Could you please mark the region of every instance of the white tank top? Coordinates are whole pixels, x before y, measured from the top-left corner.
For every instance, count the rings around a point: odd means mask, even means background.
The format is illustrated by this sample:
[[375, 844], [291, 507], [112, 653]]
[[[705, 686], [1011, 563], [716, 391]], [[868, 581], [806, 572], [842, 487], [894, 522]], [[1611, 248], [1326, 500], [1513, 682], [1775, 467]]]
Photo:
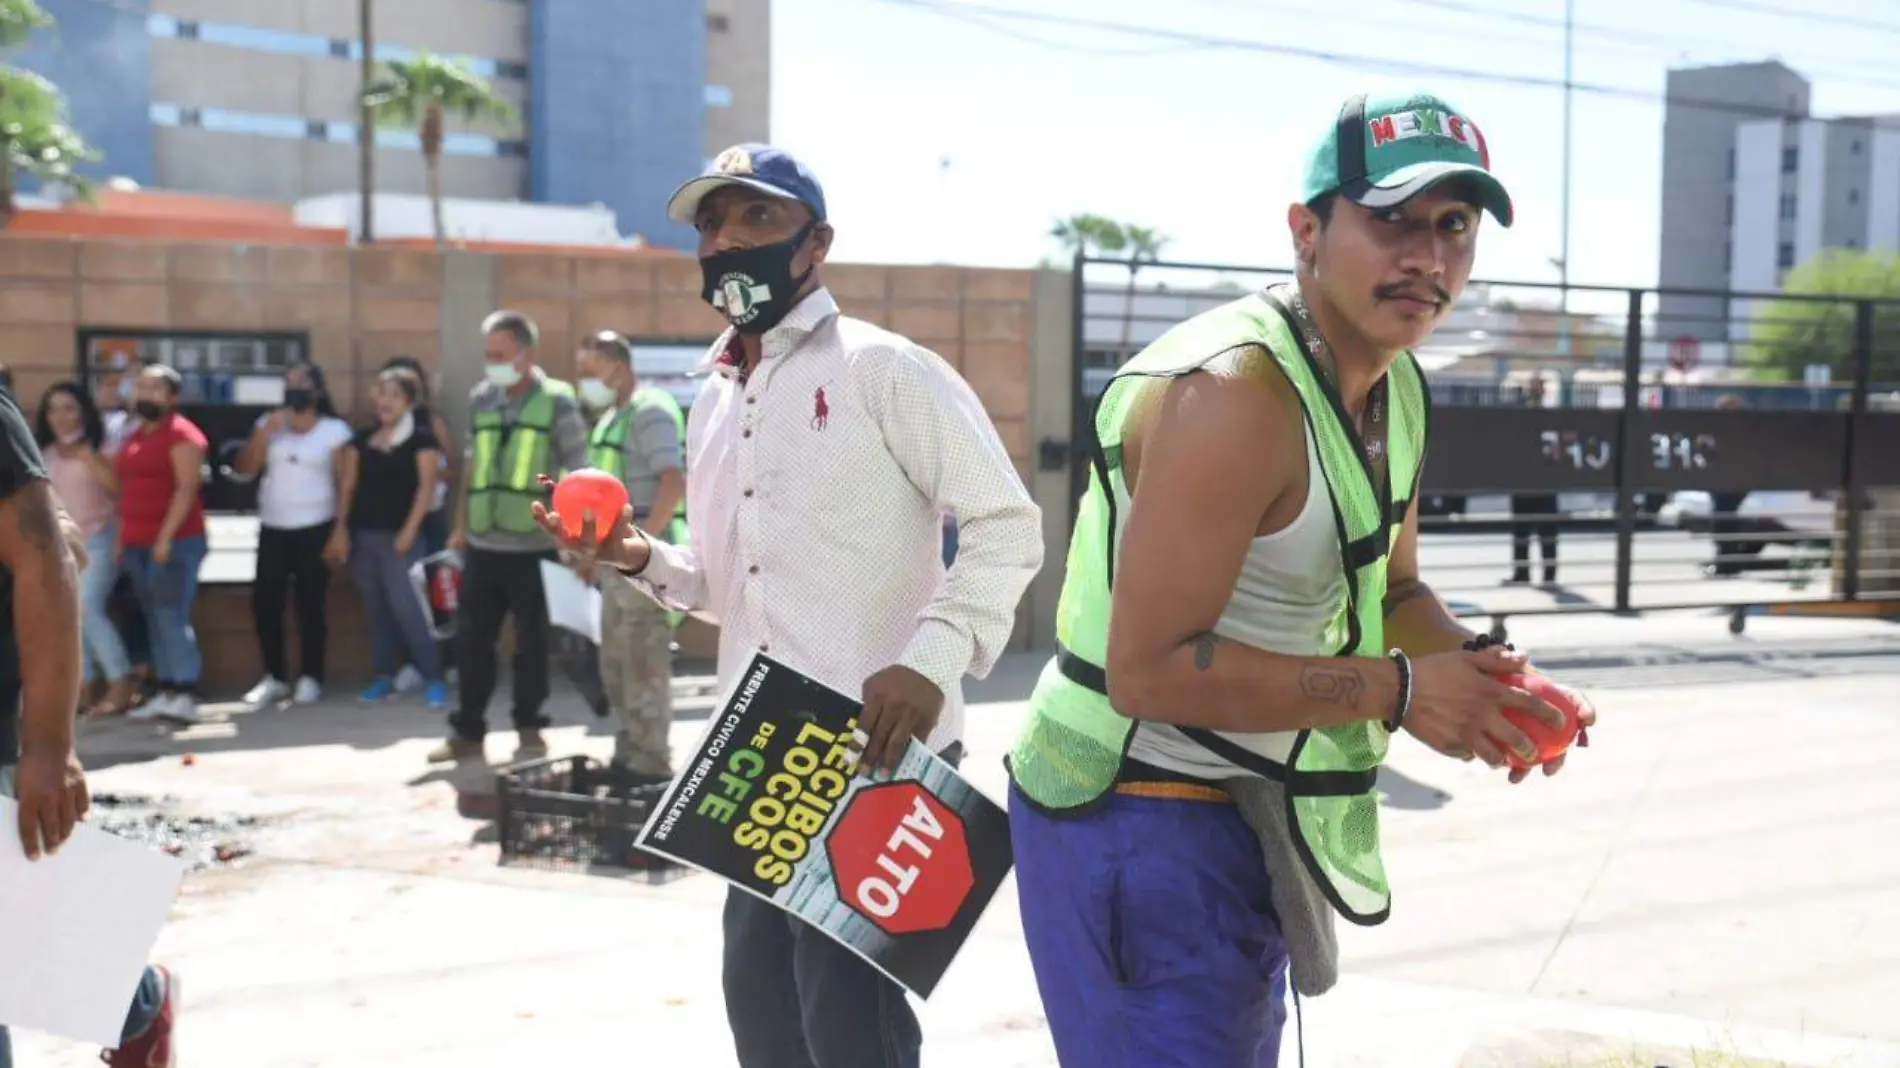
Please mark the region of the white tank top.
[[[1310, 424], [1305, 427], [1308, 470], [1306, 502], [1297, 517], [1281, 530], [1252, 539], [1232, 596], [1212, 630], [1225, 639], [1287, 656], [1333, 656], [1338, 650], [1324, 646], [1324, 635], [1344, 594], [1345, 576], [1331, 500]], [[1241, 770], [1167, 724], [1139, 722], [1127, 753], [1134, 759], [1162, 769], [1208, 779], [1228, 778]], [[1295, 732], [1257, 734], [1221, 732], [1222, 736], [1274, 760], [1284, 762]]]

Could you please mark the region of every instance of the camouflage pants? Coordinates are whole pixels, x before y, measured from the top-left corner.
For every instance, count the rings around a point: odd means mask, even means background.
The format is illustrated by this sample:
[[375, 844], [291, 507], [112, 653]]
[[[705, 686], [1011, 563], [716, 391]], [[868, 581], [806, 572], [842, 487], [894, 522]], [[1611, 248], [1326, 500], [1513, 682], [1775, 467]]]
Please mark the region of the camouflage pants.
[[600, 669], [605, 696], [619, 722], [614, 759], [636, 772], [671, 776], [668, 734], [672, 723], [671, 679], [673, 630], [668, 626], [665, 610], [629, 583], [610, 575], [601, 583], [603, 596], [601, 627]]

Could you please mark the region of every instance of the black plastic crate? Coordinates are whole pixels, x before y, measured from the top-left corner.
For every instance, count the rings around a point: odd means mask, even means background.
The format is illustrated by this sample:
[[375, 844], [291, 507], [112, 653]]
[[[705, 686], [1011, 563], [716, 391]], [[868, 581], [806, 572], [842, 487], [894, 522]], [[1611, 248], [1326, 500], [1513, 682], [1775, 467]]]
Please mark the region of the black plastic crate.
[[638, 876], [654, 883], [682, 876], [687, 869], [636, 846], [637, 835], [666, 790], [666, 784], [635, 784], [624, 770], [581, 756], [537, 760], [507, 768], [499, 775], [497, 824], [501, 848], [501, 863], [568, 871]]

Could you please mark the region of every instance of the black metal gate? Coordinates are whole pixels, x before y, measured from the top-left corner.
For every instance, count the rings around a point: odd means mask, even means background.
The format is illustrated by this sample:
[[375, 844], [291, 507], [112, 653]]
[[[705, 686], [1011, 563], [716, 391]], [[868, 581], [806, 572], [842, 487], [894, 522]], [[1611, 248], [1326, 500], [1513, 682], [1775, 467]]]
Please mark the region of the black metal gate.
[[[1420, 494], [1423, 567], [1461, 615], [1492, 617], [1498, 631], [1507, 615], [1705, 608], [1730, 608], [1737, 632], [1749, 610], [1804, 611], [1844, 605], [1875, 615], [1900, 605], [1900, 301], [1794, 297], [1778, 294], [1569, 286], [1566, 296], [1550, 284], [1474, 282], [1437, 334], [1418, 351], [1435, 399], [1432, 436]], [[1114, 369], [1169, 327], [1199, 312], [1290, 277], [1288, 270], [1191, 263], [1141, 263], [1078, 256], [1074, 263], [1072, 507], [1087, 485], [1094, 402]], [[1547, 546], [1555, 552], [1552, 582], [1529, 581]]]

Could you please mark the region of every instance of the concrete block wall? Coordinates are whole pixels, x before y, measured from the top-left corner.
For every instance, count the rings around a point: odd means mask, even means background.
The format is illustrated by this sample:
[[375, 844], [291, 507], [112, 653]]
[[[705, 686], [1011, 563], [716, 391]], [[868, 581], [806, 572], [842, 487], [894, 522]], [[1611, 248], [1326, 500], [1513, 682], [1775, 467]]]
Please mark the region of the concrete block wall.
[[[408, 249], [302, 247], [0, 237], [0, 358], [12, 366], [18, 395], [29, 410], [48, 384], [75, 376], [80, 328], [307, 330], [311, 358], [324, 367], [338, 406], [355, 418], [368, 414], [367, 388], [376, 369], [391, 355], [410, 354], [428, 368], [451, 426], [464, 423], [466, 394], [480, 376], [480, 320], [488, 311], [506, 305], [533, 315], [542, 330], [542, 358], [552, 374], [570, 377], [578, 339], [598, 328], [620, 329], [638, 341], [711, 341], [722, 322], [699, 298], [698, 266], [691, 259], [587, 254], [489, 254]], [[1066, 543], [1067, 473], [1034, 471], [1035, 441], [1068, 436], [1069, 287], [1066, 274], [1025, 270], [832, 264], [822, 274], [847, 313], [878, 323], [930, 347], [959, 369], [985, 403], [1018, 469], [1045, 511], [1045, 567], [1020, 610], [1011, 648], [1047, 648]], [[259, 671], [245, 598], [236, 590], [206, 594], [198, 610], [215, 691], [249, 685]], [[339, 578], [332, 624], [334, 682], [364, 675], [368, 662], [347, 582]], [[711, 656], [714, 635], [696, 626], [681, 635], [687, 653]]]

